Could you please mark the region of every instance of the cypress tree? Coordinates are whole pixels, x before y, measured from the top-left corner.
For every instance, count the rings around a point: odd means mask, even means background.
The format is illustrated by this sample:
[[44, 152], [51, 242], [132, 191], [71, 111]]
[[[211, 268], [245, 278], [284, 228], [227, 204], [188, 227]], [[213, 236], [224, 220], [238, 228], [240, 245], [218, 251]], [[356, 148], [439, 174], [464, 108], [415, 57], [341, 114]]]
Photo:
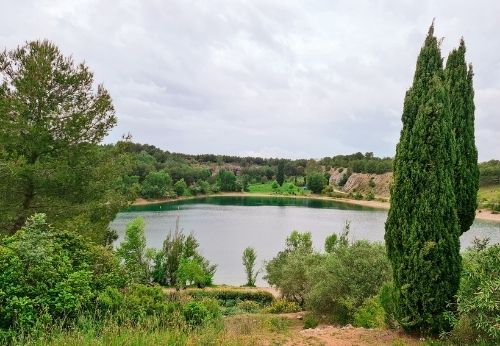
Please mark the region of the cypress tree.
[[284, 182], [285, 178], [284, 170], [285, 166], [285, 164], [284, 160], [279, 160], [278, 163], [277, 167], [277, 171], [276, 180], [279, 185], [282, 186]]
[[432, 25], [419, 55], [413, 84], [406, 94], [402, 119], [403, 125], [394, 163], [394, 179], [391, 191], [391, 206], [386, 223], [385, 239], [389, 258], [392, 264], [396, 304], [396, 312], [399, 322], [407, 331], [436, 332], [444, 327], [443, 313], [448, 303], [452, 301], [458, 287], [460, 271], [459, 236], [459, 226], [455, 206], [455, 198], [453, 186], [454, 174], [453, 169], [455, 146], [441, 57], [438, 41], [434, 36]]
[[466, 232], [470, 227], [474, 220], [477, 206], [477, 193], [479, 186], [479, 171], [477, 163], [477, 151], [475, 143], [474, 130], [474, 93], [472, 79], [473, 77], [472, 66], [467, 67], [465, 56], [466, 50], [464, 40], [462, 39], [458, 48], [453, 50], [448, 57], [445, 70], [447, 92], [449, 96], [449, 100], [452, 123], [456, 144], [456, 160], [454, 166], [454, 185], [457, 204], [457, 213], [460, 225], [460, 234]]

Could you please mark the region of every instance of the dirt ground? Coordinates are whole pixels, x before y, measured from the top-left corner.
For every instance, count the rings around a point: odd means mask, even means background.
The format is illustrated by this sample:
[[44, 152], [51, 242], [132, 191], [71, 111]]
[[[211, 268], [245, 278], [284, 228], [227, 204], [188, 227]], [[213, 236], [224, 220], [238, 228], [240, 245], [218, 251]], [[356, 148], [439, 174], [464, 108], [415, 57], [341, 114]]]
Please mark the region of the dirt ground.
[[[227, 331], [226, 340], [231, 340], [239, 345], [258, 345], [317, 346], [321, 345], [330, 346], [376, 346], [380, 345], [405, 346], [423, 345], [423, 341], [416, 337], [412, 337], [393, 330], [356, 328], [349, 325], [344, 327], [329, 325], [321, 325], [312, 329], [303, 329], [303, 322], [300, 317], [305, 313], [301, 312], [299, 313], [272, 315], [265, 315], [267, 320], [275, 318], [284, 318], [291, 321], [287, 330], [271, 331], [261, 327], [256, 327], [256, 323], [259, 319], [258, 315], [242, 315], [229, 317], [226, 321]], [[262, 315], [260, 315], [260, 322], [262, 324]]]

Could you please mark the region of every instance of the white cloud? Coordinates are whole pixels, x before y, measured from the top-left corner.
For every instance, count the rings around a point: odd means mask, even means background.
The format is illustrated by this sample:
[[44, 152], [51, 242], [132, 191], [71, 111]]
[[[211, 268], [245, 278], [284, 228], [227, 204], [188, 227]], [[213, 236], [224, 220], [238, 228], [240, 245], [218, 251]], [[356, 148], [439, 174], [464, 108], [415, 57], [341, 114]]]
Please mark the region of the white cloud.
[[130, 131], [136, 141], [150, 143], [171, 151], [194, 153], [261, 154], [266, 156], [315, 157], [360, 151], [372, 151], [379, 155], [393, 155], [401, 124], [399, 120], [405, 92], [411, 82], [417, 55], [432, 18], [436, 17], [436, 34], [445, 38], [442, 47], [444, 56], [464, 35], [468, 49], [467, 58], [474, 63], [477, 113], [476, 133], [480, 159], [500, 158], [500, 122], [497, 113], [500, 108], [500, 29], [497, 16], [500, 6], [496, 1], [334, 1], [277, 1], [265, 0], [243, 1], [139, 1], [11, 1], [0, 14], [0, 40], [9, 49], [32, 39], [47, 38], [57, 43], [65, 54], [73, 54], [77, 61], [85, 60], [97, 77], [111, 91], [120, 122], [107, 140], [113, 141]]

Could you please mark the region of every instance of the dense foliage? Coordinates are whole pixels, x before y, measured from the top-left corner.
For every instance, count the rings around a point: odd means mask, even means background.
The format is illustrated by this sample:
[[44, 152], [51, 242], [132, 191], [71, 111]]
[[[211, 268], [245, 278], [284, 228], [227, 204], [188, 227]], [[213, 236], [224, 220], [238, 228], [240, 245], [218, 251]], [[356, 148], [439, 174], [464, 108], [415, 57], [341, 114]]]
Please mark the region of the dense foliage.
[[199, 254], [198, 250], [199, 244], [193, 234], [186, 236], [179, 227], [179, 219], [177, 218], [175, 230], [171, 231], [167, 236], [160, 250], [150, 250], [153, 263], [151, 270], [151, 280], [159, 284], [179, 288], [183, 288], [194, 285], [198, 287], [203, 287], [211, 285], [214, 274], [216, 270], [216, 265], [211, 265], [208, 260]]
[[12, 234], [20, 228], [28, 217], [36, 212], [44, 212], [51, 223], [64, 228], [69, 227], [99, 242], [105, 242], [109, 223], [131, 196], [124, 195], [122, 176], [127, 166], [127, 159], [121, 155], [121, 146], [104, 148], [96, 146], [117, 122], [110, 95], [101, 84], [94, 88], [94, 76], [83, 63], [76, 65], [70, 57], [64, 57], [55, 45], [47, 41], [33, 41], [11, 51], [5, 51], [0, 54], [0, 159], [2, 163], [0, 170], [0, 228], [2, 232]]
[[397, 320], [405, 329], [435, 333], [448, 327], [443, 315], [448, 304], [452, 303], [458, 288], [461, 264], [459, 249], [460, 228], [454, 187], [455, 179], [454, 165], [457, 157], [454, 130], [438, 41], [433, 34], [432, 25], [418, 58], [413, 84], [406, 94], [402, 118], [403, 125], [394, 163], [394, 180], [391, 193], [391, 206], [386, 223], [385, 239], [388, 253], [393, 269]]
[[465, 344], [472, 344], [477, 342], [481, 342], [485, 344], [499, 344], [500, 342], [500, 262], [500, 245], [496, 244], [489, 247], [482, 245], [467, 251], [464, 255], [463, 266], [463, 270], [460, 282], [460, 288], [457, 294], [456, 310], [450, 313], [449, 317], [454, 328], [451, 334], [452, 338], [458, 343]]
[[316, 193], [320, 193], [323, 189], [328, 183], [328, 181], [324, 174], [320, 172], [311, 172], [307, 177], [307, 186], [312, 192]]
[[125, 236], [117, 250], [117, 254], [123, 261], [128, 283], [143, 283], [145, 284], [150, 282], [150, 275], [149, 260], [147, 257], [146, 240], [144, 232], [145, 224], [144, 220], [141, 218], [137, 218], [126, 224]]
[[285, 250], [280, 252], [270, 261], [266, 265], [266, 280], [278, 288], [285, 298], [306, 307], [316, 314], [328, 316], [330, 320], [339, 323], [352, 323], [356, 312], [363, 304], [365, 300], [377, 294], [384, 283], [390, 280], [390, 265], [385, 253], [384, 245], [365, 241], [348, 242], [349, 222], [342, 234], [328, 237], [325, 243], [326, 253], [318, 253], [313, 250], [310, 233], [300, 233], [295, 231], [287, 238]]
[[472, 66], [467, 67], [465, 59], [465, 44], [462, 38], [459, 48], [453, 50], [449, 55], [446, 63], [445, 74], [445, 79], [451, 118], [452, 128], [454, 135], [456, 145], [454, 150], [456, 151], [454, 170], [454, 190], [457, 208], [457, 213], [462, 233], [467, 232], [474, 221], [477, 205], [477, 194], [479, 186], [479, 170], [477, 160], [478, 155], [475, 143], [474, 128], [474, 102], [473, 75]]
[[44, 214], [36, 214], [27, 220], [25, 226], [13, 236], [4, 238], [0, 243], [0, 336], [8, 337], [14, 335], [18, 331], [26, 331], [58, 323], [70, 323], [84, 311], [92, 309], [99, 293], [106, 288], [121, 288], [125, 283], [118, 261], [109, 248], [92, 244], [72, 232], [60, 231], [49, 225]]

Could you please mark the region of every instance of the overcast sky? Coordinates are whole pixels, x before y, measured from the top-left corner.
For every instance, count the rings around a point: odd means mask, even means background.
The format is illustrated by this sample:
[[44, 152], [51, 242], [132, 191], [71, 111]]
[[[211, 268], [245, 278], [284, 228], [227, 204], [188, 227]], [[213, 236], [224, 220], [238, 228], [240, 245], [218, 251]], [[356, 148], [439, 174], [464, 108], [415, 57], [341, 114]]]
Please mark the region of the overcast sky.
[[476, 139], [481, 161], [500, 157], [500, 1], [485, 1], [295, 1], [288, 0], [164, 1], [40, 0], [36, 1], [5, 1], [0, 12], [0, 43], [9, 50], [28, 40], [46, 38], [57, 44], [65, 54], [72, 54], [77, 62], [84, 60], [113, 96], [119, 124], [105, 141], [114, 142], [130, 130], [136, 142], [153, 144], [165, 150], [188, 153], [207, 153], [300, 158], [319, 157], [371, 151], [380, 156], [393, 156], [401, 127], [401, 114], [404, 95], [411, 82], [417, 56], [433, 17], [437, 18], [435, 34], [443, 39], [443, 57], [464, 37], [467, 48], [467, 60], [473, 63], [475, 71]]

